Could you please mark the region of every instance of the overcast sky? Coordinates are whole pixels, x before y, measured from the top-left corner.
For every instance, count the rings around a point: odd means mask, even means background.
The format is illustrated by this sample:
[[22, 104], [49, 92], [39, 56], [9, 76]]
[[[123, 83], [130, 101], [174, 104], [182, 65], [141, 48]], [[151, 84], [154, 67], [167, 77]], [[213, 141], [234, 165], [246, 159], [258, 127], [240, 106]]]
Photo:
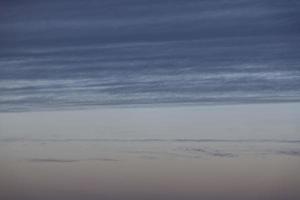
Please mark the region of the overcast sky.
[[101, 105], [173, 103], [214, 103], [273, 102], [300, 101], [300, 11], [299, 1], [279, 0], [221, 0], [217, 1], [205, 0], [201, 1], [167, 0], [103, 0], [99, 1], [63, 0], [39, 1], [27, 0], [29, 1], [0, 1], [0, 111], [11, 111], [64, 108], [69, 107], [76, 108], [84, 106]]

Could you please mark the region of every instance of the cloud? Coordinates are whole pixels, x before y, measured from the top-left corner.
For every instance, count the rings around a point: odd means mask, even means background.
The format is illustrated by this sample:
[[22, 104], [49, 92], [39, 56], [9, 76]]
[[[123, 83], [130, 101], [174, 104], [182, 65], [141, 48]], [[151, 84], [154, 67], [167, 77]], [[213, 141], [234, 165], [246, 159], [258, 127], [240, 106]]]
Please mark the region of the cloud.
[[27, 161], [32, 162], [38, 162], [42, 163], [44, 162], [48, 163], [46, 162], [53, 163], [71, 163], [75, 162], [90, 161], [103, 161], [114, 162], [119, 161], [119, 160], [111, 158], [101, 158], [85, 159], [60, 159], [44, 158], [35, 158], [31, 159], [27, 159]]
[[137, 0], [115, 1], [95, 1], [84, 3], [80, 0], [68, 1], [64, 0], [41, 2], [30, 0], [26, 3], [1, 2], [2, 11], [0, 15], [0, 112], [27, 111], [41, 109], [56, 109], [85, 107], [99, 105], [151, 104], [162, 103], [228, 103], [261, 102], [287, 102], [300, 100], [300, 78], [299, 63], [300, 43], [298, 23], [300, 17], [299, 4], [294, 1], [288, 3], [283, 0], [194, 1], [156, 1]]
[[32, 159], [28, 159], [29, 162], [49, 162], [58, 163], [62, 163], [77, 162], [81, 160], [62, 159], [52, 159], [44, 158], [46, 159], [42, 158], [36, 158]]
[[95, 158], [93, 159], [88, 159], [86, 160], [93, 161], [110, 161], [114, 162], [119, 161], [118, 159], [108, 158]]
[[185, 148], [184, 150], [189, 152], [193, 152], [202, 153], [209, 156], [217, 157], [221, 157], [230, 158], [236, 157], [239, 155], [231, 153], [219, 150], [208, 150], [201, 148]]
[[279, 150], [281, 151], [276, 151], [276, 154], [282, 155], [295, 156], [300, 156], [300, 150]]
[[[169, 142], [176, 143], [191, 143], [189, 142], [196, 143], [300, 143], [300, 140], [295, 139], [293, 140], [270, 139], [187, 139], [189, 138], [181, 139], [162, 139], [154, 138], [126, 139], [110, 138], [112, 139], [106, 138], [44, 138], [42, 139], [36, 138], [14, 137], [6, 137], [8, 138], [4, 138], [0, 139], [0, 142], [35, 142], [39, 143], [43, 142], [47, 143], [56, 142], [68, 143], [69, 142], [123, 142], [127, 143], [130, 142], [153, 143], [162, 142], [171, 143]], [[200, 148], [198, 149], [194, 149], [200, 151], [203, 150]]]

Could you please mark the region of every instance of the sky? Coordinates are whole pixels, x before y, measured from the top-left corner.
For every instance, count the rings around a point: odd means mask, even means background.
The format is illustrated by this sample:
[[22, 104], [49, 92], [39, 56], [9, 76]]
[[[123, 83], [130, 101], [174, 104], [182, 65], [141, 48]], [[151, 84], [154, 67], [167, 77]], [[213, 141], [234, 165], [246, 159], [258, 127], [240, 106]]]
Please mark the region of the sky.
[[78, 200], [111, 199], [156, 199], [205, 199], [209, 200], [238, 199], [300, 200], [300, 175], [299, 171], [300, 161], [299, 135], [300, 99], [300, 1], [296, 0], [28, 0], [0, 0], [0, 199], [23, 200], [50, 199]]
[[0, 112], [69, 109], [85, 108], [102, 105], [179, 104], [210, 104], [278, 102], [299, 102], [300, 98], [300, 19], [300, 2], [295, 0], [219, 0], [215, 1], [153, 0], [108, 0], [94, 1], [66, 0], [36, 1], [32, 0], [22, 1], [0, 1]]

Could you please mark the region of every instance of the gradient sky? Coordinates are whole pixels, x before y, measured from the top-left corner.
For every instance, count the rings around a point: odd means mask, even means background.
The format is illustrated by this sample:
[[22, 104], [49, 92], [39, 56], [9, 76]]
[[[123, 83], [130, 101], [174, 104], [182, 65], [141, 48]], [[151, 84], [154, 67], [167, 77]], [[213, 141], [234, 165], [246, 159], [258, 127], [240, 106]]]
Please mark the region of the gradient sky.
[[299, 1], [279, 0], [220, 0], [216, 1], [152, 0], [103, 0], [99, 1], [63, 0], [41, 1], [28, 0], [30, 1], [0, 1], [0, 112], [46, 109], [75, 108], [98, 105], [151, 104], [162, 103], [215, 103], [272, 102], [300, 101], [300, 41], [299, 32], [300, 6]]
[[[43, 0], [0, 0], [0, 199], [21, 200], [97, 200], [102, 199], [118, 200], [122, 199], [165, 200], [171, 199], [240, 200], [300, 200], [300, 172], [299, 123], [300, 113], [300, 0], [294, 0]], [[190, 106], [186, 104], [200, 104], [204, 106]], [[103, 109], [80, 109], [99, 107]], [[205, 106], [210, 103], [217, 106]]]

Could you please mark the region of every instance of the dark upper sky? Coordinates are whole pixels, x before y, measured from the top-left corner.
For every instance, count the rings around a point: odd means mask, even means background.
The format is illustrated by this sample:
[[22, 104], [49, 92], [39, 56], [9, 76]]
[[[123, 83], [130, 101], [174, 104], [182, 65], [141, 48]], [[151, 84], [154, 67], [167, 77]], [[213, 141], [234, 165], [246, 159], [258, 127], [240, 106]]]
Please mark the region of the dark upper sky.
[[27, 110], [42, 108], [72, 107], [94, 105], [156, 103], [194, 103], [284, 101], [300, 101], [300, 95], [300, 5], [299, 1], [279, 0], [221, 0], [217, 1], [205, 0], [201, 1], [171, 0], [116, 0], [84, 1], [80, 0], [18, 1], [0, 1], [0, 111]]

